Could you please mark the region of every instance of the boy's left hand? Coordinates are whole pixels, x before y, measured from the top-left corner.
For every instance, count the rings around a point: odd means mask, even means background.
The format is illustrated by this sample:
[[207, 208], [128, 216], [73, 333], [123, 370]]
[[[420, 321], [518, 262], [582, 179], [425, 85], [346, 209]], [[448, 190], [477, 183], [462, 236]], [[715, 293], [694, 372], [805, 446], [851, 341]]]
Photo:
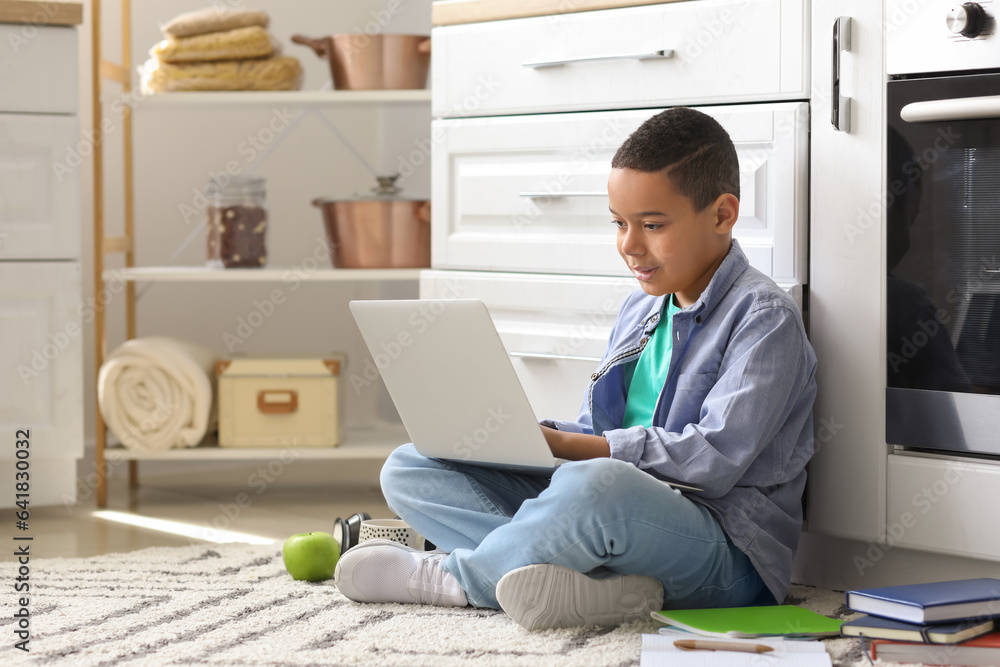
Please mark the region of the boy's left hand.
[[540, 426], [553, 455], [557, 458], [569, 460], [582, 460], [605, 457], [610, 457], [610, 448], [606, 439], [601, 436], [560, 431], [546, 426]]

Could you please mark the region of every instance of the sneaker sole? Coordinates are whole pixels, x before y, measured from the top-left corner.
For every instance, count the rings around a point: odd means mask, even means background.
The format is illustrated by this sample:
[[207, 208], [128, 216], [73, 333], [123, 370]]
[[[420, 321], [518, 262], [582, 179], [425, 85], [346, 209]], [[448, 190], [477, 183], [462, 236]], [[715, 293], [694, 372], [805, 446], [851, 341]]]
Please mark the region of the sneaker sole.
[[558, 565], [542, 564], [519, 568], [505, 575], [497, 585], [496, 596], [502, 608], [514, 621], [527, 630], [550, 629], [593, 625], [616, 626], [629, 621], [649, 619], [650, 613], [662, 609], [663, 590], [659, 580], [641, 575], [627, 575], [606, 579], [594, 579], [582, 573]]

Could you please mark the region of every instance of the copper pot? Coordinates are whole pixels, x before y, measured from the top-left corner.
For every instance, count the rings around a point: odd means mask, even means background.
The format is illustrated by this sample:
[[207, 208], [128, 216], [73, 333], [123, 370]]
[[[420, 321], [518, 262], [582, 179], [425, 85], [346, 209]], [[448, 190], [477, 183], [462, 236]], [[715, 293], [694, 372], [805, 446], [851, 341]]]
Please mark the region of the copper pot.
[[430, 38], [424, 35], [390, 34], [367, 34], [350, 33], [333, 35], [315, 39], [300, 35], [292, 35], [293, 42], [311, 47], [319, 57], [328, 59], [335, 89], [346, 90], [401, 89], [422, 89], [426, 87], [430, 56]]
[[430, 202], [425, 200], [411, 200], [389, 197], [373, 197], [369, 199], [345, 200], [318, 198], [311, 202], [322, 210], [326, 232], [334, 267], [341, 268], [421, 268], [430, 266]]

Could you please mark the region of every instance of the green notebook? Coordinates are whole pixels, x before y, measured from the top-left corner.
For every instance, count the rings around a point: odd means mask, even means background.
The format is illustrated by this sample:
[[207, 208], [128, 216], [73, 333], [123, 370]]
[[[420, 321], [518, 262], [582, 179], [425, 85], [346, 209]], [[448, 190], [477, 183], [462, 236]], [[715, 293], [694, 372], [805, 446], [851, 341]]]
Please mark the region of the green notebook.
[[832, 619], [794, 605], [678, 610], [666, 610], [652, 613], [652, 617], [661, 622], [699, 635], [718, 637], [748, 637], [771, 636], [818, 637], [839, 635], [843, 621]]

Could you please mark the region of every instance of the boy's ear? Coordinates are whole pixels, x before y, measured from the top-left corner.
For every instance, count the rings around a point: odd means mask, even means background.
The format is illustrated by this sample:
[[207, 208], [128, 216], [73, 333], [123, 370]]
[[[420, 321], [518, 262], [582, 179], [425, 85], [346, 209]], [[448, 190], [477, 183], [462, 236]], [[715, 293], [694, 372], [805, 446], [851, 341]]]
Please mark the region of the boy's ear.
[[727, 193], [720, 196], [712, 205], [716, 215], [715, 232], [721, 235], [730, 233], [736, 222], [739, 216], [739, 201], [736, 196], [730, 193]]

